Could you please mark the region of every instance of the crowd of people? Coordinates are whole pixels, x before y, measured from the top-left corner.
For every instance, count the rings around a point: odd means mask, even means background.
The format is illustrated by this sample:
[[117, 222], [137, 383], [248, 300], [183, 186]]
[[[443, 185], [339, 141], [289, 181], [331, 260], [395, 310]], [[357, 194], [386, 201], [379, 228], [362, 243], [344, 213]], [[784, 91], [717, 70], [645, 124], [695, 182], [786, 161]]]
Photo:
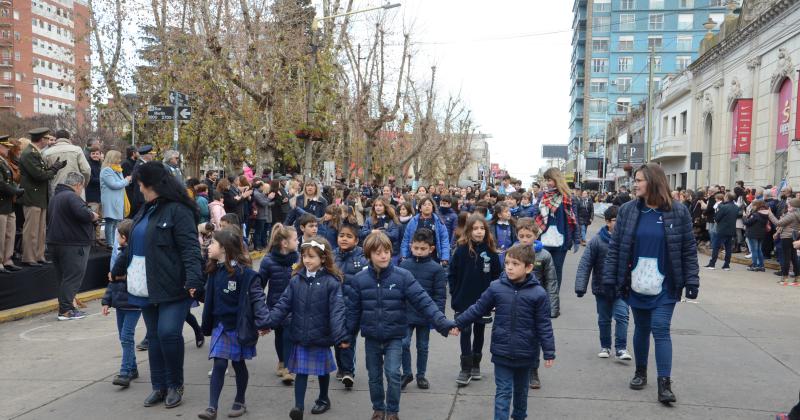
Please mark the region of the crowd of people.
[[[647, 163], [634, 171], [634, 189], [605, 195], [571, 189], [556, 167], [544, 172], [543, 183], [526, 188], [509, 177], [485, 189], [447, 187], [444, 182], [412, 189], [393, 185], [325, 185], [288, 176], [273, 177], [267, 169], [258, 177], [248, 168], [235, 177], [210, 169], [199, 179], [183, 176], [177, 151], [166, 151], [158, 162], [152, 146], [130, 147], [123, 154], [93, 142], [86, 150], [70, 142], [68, 132], [33, 131], [25, 148], [0, 136], [0, 212], [13, 209], [0, 218], [0, 252], [5, 270], [15, 270], [13, 237], [14, 205], [24, 210], [20, 264], [35, 266], [46, 263], [44, 245], [60, 280], [58, 320], [83, 319], [75, 299], [92, 245], [112, 249], [108, 288], [102, 302], [105, 316], [115, 309], [123, 360], [113, 383], [126, 389], [138, 375], [135, 349], [147, 350], [152, 390], [143, 405], [175, 407], [183, 402], [184, 321], [194, 329], [197, 348], [209, 341], [210, 399], [198, 418], [216, 419], [226, 373], [232, 366], [237, 391], [227, 416], [237, 417], [246, 413], [247, 361], [255, 358], [258, 337], [273, 332], [279, 381], [296, 389], [290, 419], [303, 419], [309, 375], [317, 377], [320, 390], [310, 412], [318, 415], [331, 409], [331, 373], [347, 389], [354, 387], [357, 364], [366, 368], [374, 420], [399, 419], [401, 390], [414, 382], [421, 390], [432, 387], [426, 370], [431, 328], [445, 336], [460, 336], [460, 364], [454, 379], [459, 388], [481, 379], [486, 325], [492, 325], [490, 349], [496, 388], [494, 419], [526, 418], [528, 390], [541, 388], [540, 363], [551, 368], [556, 357], [552, 320], [562, 315], [560, 296], [566, 257], [586, 247], [578, 265], [574, 291], [581, 298], [590, 290], [595, 299], [601, 359], [635, 360], [630, 389], [646, 388], [650, 337], [654, 338], [658, 402], [676, 402], [671, 379], [672, 358], [671, 321], [678, 301], [697, 298], [699, 291], [698, 243], [709, 241], [713, 252], [707, 268], [714, 268], [720, 247], [725, 247], [725, 270], [735, 247], [747, 247], [753, 261], [748, 270], [761, 272], [766, 251], [780, 250], [782, 282], [787, 285], [791, 263], [797, 273], [800, 221], [800, 200], [789, 187], [756, 189], [713, 187], [704, 192], [672, 191], [659, 165]], [[586, 236], [601, 201], [603, 225], [593, 238]], [[147, 337], [137, 345], [133, 335], [139, 318], [144, 318]], [[629, 313], [633, 314], [634, 329], [631, 353], [627, 338]], [[356, 360], [356, 344], [363, 342], [365, 361]], [[204, 305], [199, 323], [189, 308]], [[454, 312], [453, 320], [444, 317], [447, 301]]]

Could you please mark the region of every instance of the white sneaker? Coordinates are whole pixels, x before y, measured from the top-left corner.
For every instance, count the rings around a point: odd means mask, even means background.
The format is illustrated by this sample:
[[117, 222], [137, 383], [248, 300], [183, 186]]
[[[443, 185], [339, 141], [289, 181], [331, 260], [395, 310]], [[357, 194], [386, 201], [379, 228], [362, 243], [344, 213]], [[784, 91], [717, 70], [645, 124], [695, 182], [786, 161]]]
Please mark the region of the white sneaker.
[[627, 350], [628, 349], [621, 349], [616, 352], [616, 358], [619, 360], [623, 360], [627, 361], [632, 360], [632, 356], [630, 354]]
[[598, 357], [601, 358], [609, 358], [611, 354], [611, 349], [607, 348], [603, 348], [598, 354]]
[[752, 254], [747, 254], [743, 257], [749, 259], [752, 257]]

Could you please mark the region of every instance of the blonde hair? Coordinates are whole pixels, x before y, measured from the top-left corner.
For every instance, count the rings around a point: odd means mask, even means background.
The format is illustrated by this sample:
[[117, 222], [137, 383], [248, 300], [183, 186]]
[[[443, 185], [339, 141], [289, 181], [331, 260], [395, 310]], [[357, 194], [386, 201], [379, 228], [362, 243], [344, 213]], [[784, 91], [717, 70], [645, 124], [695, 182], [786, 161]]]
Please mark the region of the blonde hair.
[[102, 165], [102, 167], [111, 167], [109, 166], [120, 164], [121, 160], [121, 153], [116, 150], [109, 150], [105, 155]]
[[546, 170], [542, 177], [545, 179], [549, 179], [554, 181], [559, 192], [562, 196], [567, 197], [571, 196], [571, 191], [566, 181], [561, 172], [558, 168], [553, 167]]
[[380, 232], [374, 232], [369, 234], [364, 241], [363, 249], [365, 257], [370, 260], [372, 253], [376, 252], [381, 249], [383, 249], [391, 253], [392, 251], [392, 243], [389, 237], [383, 232], [379, 231]]

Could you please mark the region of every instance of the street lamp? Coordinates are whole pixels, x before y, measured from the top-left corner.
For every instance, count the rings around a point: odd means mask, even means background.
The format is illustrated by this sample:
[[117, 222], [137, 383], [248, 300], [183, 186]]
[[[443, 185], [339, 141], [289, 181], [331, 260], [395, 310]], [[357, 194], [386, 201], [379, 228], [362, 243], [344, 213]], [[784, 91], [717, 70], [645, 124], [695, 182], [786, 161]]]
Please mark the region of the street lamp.
[[126, 99], [129, 111], [131, 114], [132, 121], [131, 122], [131, 145], [135, 147], [136, 135], [136, 110], [137, 106], [136, 103], [139, 97], [134, 93], [129, 94], [125, 94], [124, 97]]
[[[312, 70], [317, 66], [317, 46], [315, 42], [315, 38], [320, 22], [332, 19], [379, 10], [387, 10], [400, 7], [401, 3], [387, 3], [381, 6], [374, 7], [343, 13], [320, 17], [314, 17], [311, 26], [312, 31], [311, 36], [312, 57], [311, 66]], [[310, 178], [311, 174], [313, 141], [310, 137], [304, 140], [304, 166], [303, 171], [305, 176]], [[311, 111], [311, 100], [312, 96], [311, 79], [309, 79], [309, 84], [307, 96], [306, 123], [309, 123]]]

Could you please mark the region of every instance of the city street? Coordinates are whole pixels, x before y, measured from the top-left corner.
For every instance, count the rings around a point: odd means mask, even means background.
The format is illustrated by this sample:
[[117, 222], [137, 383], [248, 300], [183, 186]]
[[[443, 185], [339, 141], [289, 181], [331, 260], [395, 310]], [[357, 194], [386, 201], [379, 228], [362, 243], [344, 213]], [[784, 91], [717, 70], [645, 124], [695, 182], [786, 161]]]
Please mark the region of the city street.
[[[562, 316], [554, 321], [557, 345], [557, 359], [554, 368], [540, 371], [544, 387], [529, 394], [529, 418], [551, 419], [572, 418], [603, 419], [773, 419], [775, 412], [788, 410], [796, 401], [800, 380], [800, 339], [796, 334], [800, 316], [794, 309], [800, 288], [778, 286], [772, 273], [749, 273], [739, 264], [730, 272], [702, 270], [700, 296], [696, 303], [680, 303], [673, 321], [674, 366], [673, 381], [678, 403], [669, 409], [656, 402], [655, 366], [651, 348], [649, 385], [643, 392], [628, 389], [634, 363], [597, 359], [599, 348], [593, 297], [578, 299], [572, 291], [578, 255], [568, 257], [562, 294]], [[180, 408], [142, 408], [142, 402], [149, 392], [146, 352], [137, 352], [141, 377], [126, 391], [110, 384], [119, 367], [120, 355], [114, 316], [102, 317], [98, 300], [90, 304], [90, 317], [81, 321], [57, 322], [53, 313], [0, 325], [0, 417], [7, 419], [138, 419], [193, 418], [206, 406], [209, 390], [207, 348], [194, 348], [191, 330], [186, 326], [185, 399]], [[458, 338], [433, 337], [428, 376], [432, 389], [423, 392], [412, 383], [402, 395], [400, 417], [406, 419], [491, 419], [495, 386], [490, 362], [483, 363], [484, 378], [458, 390], [454, 381], [458, 371]], [[286, 419], [293, 404], [293, 388], [283, 386], [273, 372], [277, 361], [274, 351], [272, 334], [259, 341], [257, 358], [248, 363], [251, 377], [247, 397], [248, 413], [245, 418]], [[364, 370], [362, 341], [359, 346], [355, 391], [346, 392], [338, 382], [331, 386], [332, 411], [319, 417], [331, 419], [367, 419], [372, 413]], [[235, 391], [234, 379], [228, 376], [220, 403], [220, 416], [226, 415]], [[309, 409], [316, 395], [315, 382], [309, 391], [306, 402]], [[142, 321], [137, 329], [137, 342], [145, 335]], [[707, 257], [701, 256], [701, 266], [707, 262]], [[629, 341], [632, 337], [633, 323], [631, 319]], [[490, 334], [487, 330], [487, 354]], [[201, 307], [193, 311], [199, 316]]]

